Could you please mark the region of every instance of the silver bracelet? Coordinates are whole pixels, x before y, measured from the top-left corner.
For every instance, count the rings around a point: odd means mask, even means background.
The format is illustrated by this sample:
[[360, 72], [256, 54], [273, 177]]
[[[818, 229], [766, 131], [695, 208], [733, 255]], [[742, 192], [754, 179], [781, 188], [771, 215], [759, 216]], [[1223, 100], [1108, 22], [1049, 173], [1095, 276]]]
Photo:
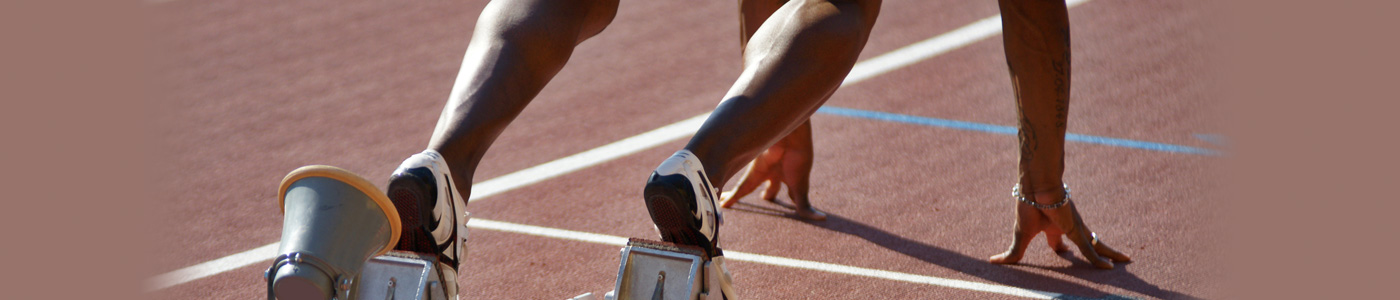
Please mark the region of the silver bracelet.
[[1021, 187], [1019, 183], [1013, 187], [1012, 194], [1012, 198], [1017, 201], [1027, 204], [1039, 209], [1053, 209], [1061, 207], [1069, 203], [1071, 198], [1070, 189], [1067, 184], [1063, 184], [1064, 190], [1064, 197], [1061, 201], [1051, 204], [1040, 204], [1031, 200], [1030, 200], [1021, 193]]

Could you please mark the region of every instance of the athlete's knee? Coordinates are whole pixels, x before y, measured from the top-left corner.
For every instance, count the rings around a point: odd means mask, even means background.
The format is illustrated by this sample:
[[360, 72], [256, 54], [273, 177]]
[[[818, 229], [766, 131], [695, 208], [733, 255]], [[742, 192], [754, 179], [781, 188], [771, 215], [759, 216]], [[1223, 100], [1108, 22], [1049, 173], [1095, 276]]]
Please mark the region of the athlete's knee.
[[[796, 17], [805, 19], [806, 23], [798, 34], [803, 41], [821, 49], [848, 49], [858, 52], [863, 46], [873, 25], [875, 15], [871, 10], [878, 11], [878, 1], [846, 0], [807, 0], [801, 3]], [[823, 51], [832, 54], [841, 54], [840, 51]]]
[[854, 17], [862, 21], [867, 29], [872, 25], [877, 17], [883, 0], [807, 0], [808, 3], [828, 3], [838, 8], [844, 13], [849, 13]]
[[798, 3], [798, 16], [815, 21], [826, 30], [836, 30], [832, 33], [856, 34], [868, 32], [878, 15], [880, 4], [880, 0], [805, 0]]
[[615, 17], [619, 6], [619, 0], [599, 0], [595, 1], [583, 1], [591, 4], [588, 11], [588, 15], [585, 21], [585, 25], [580, 33], [578, 41], [581, 42], [596, 35], [604, 30], [612, 21]]
[[580, 1], [574, 0], [497, 0], [489, 3], [477, 25], [477, 34], [486, 33], [504, 40], [521, 40], [544, 39], [551, 41], [568, 41], [576, 44], [602, 31], [615, 17], [619, 0]]

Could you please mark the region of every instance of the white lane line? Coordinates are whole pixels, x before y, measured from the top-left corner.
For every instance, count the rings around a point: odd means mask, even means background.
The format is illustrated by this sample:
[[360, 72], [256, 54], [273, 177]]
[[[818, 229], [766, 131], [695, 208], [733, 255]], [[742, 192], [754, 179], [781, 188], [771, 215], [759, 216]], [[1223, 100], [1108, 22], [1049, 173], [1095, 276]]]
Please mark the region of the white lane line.
[[226, 271], [243, 267], [257, 262], [269, 260], [277, 255], [279, 241], [270, 244], [210, 261], [183, 268], [153, 277], [148, 281], [147, 289], [151, 291], [163, 289], [190, 281], [218, 274]]
[[883, 270], [796, 259], [733, 251], [725, 251], [725, 255], [730, 260], [741, 261], [819, 271], [899, 281], [967, 290], [994, 293], [1028, 298], [1043, 299], [1054, 299], [1063, 297], [1062, 294], [1016, 287], [944, 278]]
[[[468, 201], [474, 201], [628, 155], [679, 139], [693, 134], [708, 115], [706, 113], [629, 138], [530, 168], [474, 184]], [[996, 15], [931, 38], [857, 63], [842, 84], [844, 86], [857, 83], [876, 76], [987, 38], [1001, 31], [1000, 15]], [[153, 291], [199, 279], [242, 267], [265, 260], [270, 260], [275, 254], [266, 255], [259, 259], [251, 254], [260, 249], [275, 247], [275, 243], [214, 260], [228, 262], [221, 264], [202, 263], [153, 277], [148, 285]], [[1088, 0], [1071, 0], [1066, 3], [1071, 7], [1090, 1]], [[545, 168], [550, 164], [560, 169]]]
[[[1026, 289], [1015, 287], [944, 278], [852, 266], [734, 251], [725, 251], [725, 256], [728, 260], [749, 262], [783, 267], [787, 267], [891, 280], [920, 284], [930, 285], [1040, 299], [1050, 299], [1063, 296], [1057, 293]], [[600, 234], [481, 219], [471, 219], [467, 227], [514, 233], [616, 246], [625, 246], [629, 238]]]
[[[855, 65], [842, 84], [843, 87], [852, 84], [925, 60], [982, 40], [1000, 33], [1002, 29], [1000, 14], [982, 19], [935, 37], [906, 46], [875, 57], [870, 58]], [[1065, 2], [1069, 8], [1088, 2], [1090, 0], [1069, 0]]]
[[[473, 184], [469, 202], [475, 201], [514, 189], [566, 174], [661, 145], [694, 134], [710, 113], [706, 113], [666, 126], [583, 152], [491, 179]], [[150, 279], [147, 284], [147, 290], [154, 291], [196, 280], [270, 259], [276, 256], [278, 242], [211, 261], [191, 266], [156, 276]]]
[[475, 183], [471, 186], [471, 194], [469, 202], [478, 200], [504, 192], [583, 169], [642, 151], [692, 135], [697, 131], [710, 114], [706, 113], [682, 121], [583, 152], [481, 182]]
[[517, 233], [585, 242], [600, 244], [620, 246], [625, 246], [629, 238], [601, 234], [521, 224], [497, 221], [487, 219], [473, 218], [468, 222], [467, 227], [472, 228]]

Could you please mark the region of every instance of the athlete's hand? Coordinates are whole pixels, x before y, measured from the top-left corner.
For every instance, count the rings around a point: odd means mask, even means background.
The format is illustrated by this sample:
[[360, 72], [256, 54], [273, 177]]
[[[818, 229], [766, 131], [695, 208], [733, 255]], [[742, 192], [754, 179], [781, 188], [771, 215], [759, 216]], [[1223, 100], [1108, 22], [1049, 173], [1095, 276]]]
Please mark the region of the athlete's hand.
[[813, 151], [810, 124], [809, 120], [761, 154], [748, 165], [748, 171], [740, 179], [735, 189], [722, 193], [721, 207], [728, 208], [737, 203], [739, 199], [750, 194], [762, 185], [764, 189], [760, 195], [763, 200], [774, 202], [780, 189], [785, 183], [788, 187], [788, 195], [795, 206], [797, 216], [803, 219], [819, 221], [826, 219], [826, 215], [812, 208], [808, 198], [809, 180], [813, 157]]
[[[1069, 250], [1060, 237], [1065, 236], [1079, 248], [1081, 254], [1096, 267], [1103, 269], [1113, 269], [1113, 262], [1126, 262], [1131, 260], [1128, 256], [1111, 248], [1095, 237], [1092, 231], [1087, 228], [1078, 212], [1073, 199], [1067, 204], [1055, 209], [1040, 209], [1024, 203], [1016, 203], [1016, 222], [1013, 228], [1011, 248], [1005, 252], [991, 257], [990, 262], [1000, 264], [1013, 264], [1019, 262], [1032, 239], [1041, 232], [1046, 233], [1049, 247], [1056, 252], [1063, 252]], [[1055, 197], [1045, 194], [1041, 194], [1036, 197]], [[1047, 199], [1038, 203], [1054, 203]]]

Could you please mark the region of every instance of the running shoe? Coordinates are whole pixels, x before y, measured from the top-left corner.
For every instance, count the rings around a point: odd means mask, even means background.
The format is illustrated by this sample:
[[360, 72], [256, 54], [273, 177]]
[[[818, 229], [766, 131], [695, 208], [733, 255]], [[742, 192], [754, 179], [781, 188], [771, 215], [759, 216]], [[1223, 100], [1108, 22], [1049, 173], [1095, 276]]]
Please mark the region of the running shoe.
[[403, 225], [403, 233], [395, 249], [437, 255], [442, 272], [449, 296], [455, 298], [457, 290], [456, 276], [460, 260], [464, 254], [467, 235], [466, 224], [466, 199], [462, 197], [441, 154], [433, 150], [426, 150], [407, 159], [391, 174], [386, 192], [398, 211]]
[[664, 242], [698, 246], [706, 250], [710, 256], [719, 256], [717, 241], [718, 229], [722, 219], [715, 207], [718, 192], [717, 187], [710, 183], [702, 165], [696, 156], [688, 150], [681, 150], [660, 164], [648, 179], [644, 191], [644, 198], [650, 215]]

